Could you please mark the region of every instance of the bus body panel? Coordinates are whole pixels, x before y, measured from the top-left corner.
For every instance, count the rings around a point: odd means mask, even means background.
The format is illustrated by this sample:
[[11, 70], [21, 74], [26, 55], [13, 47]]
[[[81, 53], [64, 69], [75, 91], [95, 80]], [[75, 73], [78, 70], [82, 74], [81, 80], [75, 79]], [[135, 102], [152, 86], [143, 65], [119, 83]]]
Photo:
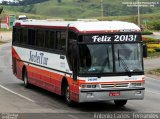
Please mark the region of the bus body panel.
[[[79, 102], [96, 102], [101, 101], [120, 100], [142, 100], [144, 97], [144, 88], [142, 89], [133, 90], [133, 89], [129, 91], [113, 91], [115, 90], [111, 91], [113, 90], [103, 91], [104, 90], [100, 91], [97, 91], [81, 92], [79, 98]], [[114, 92], [117, 93], [117, 92], [119, 93], [118, 96], [110, 96], [110, 92]]]
[[[130, 77], [128, 76], [113, 76], [97, 78], [96, 77], [92, 77], [93, 80], [91, 80], [90, 76], [89, 78], [79, 77], [80, 78], [79, 85], [80, 86], [79, 99], [80, 102], [93, 102], [111, 100], [135, 100], [133, 99], [142, 100], [144, 97], [144, 89], [145, 91], [144, 84], [145, 80], [144, 79], [144, 75], [134, 75]], [[94, 85], [94, 84], [98, 85], [99, 88], [95, 89], [90, 88], [86, 89], [81, 88], [81, 85], [88, 85], [86, 84], [90, 85]], [[142, 85], [138, 87], [131, 87], [132, 83], [141, 83]], [[120, 93], [119, 94], [114, 96], [110, 96], [110, 92], [116, 93]], [[95, 80], [96, 78], [98, 80]]]
[[[12, 48], [12, 52], [13, 58], [17, 59], [16, 60], [16, 64], [17, 72], [16, 77], [22, 80], [22, 72], [23, 66], [25, 66], [27, 71], [28, 79], [29, 83], [30, 83], [37, 86], [52, 92], [58, 94], [58, 95], [62, 95], [61, 89], [62, 89], [61, 85], [62, 83], [62, 79], [65, 77], [67, 80], [69, 84], [71, 92], [70, 97], [71, 95], [71, 100], [76, 101], [74, 102], [79, 102], [79, 86], [77, 82], [73, 82], [73, 80], [70, 75], [56, 71], [32, 64], [30, 64], [27, 60], [27, 64], [25, 60], [27, 51], [26, 48], [24, 51], [24, 48], [20, 48], [15, 46]], [[60, 57], [60, 56], [61, 55], [57, 56]], [[54, 57], [53, 60], [54, 62]], [[51, 55], [50, 57], [52, 57]], [[14, 67], [13, 68], [14, 70]]]

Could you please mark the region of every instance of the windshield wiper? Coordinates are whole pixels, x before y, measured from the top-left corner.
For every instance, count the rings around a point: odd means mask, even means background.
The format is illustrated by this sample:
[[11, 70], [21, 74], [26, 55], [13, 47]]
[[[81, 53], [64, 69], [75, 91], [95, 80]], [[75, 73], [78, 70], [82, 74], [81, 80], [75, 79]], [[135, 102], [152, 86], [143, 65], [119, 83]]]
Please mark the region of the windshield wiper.
[[131, 71], [124, 60], [124, 59], [119, 56], [119, 49], [118, 52], [118, 56], [119, 66], [120, 68], [120, 61], [123, 66], [125, 70], [128, 74], [129, 77], [131, 77], [132, 73]]
[[109, 69], [110, 67], [109, 55], [109, 51], [107, 47], [107, 56], [104, 61], [102, 66], [102, 70], [101, 68], [99, 75], [98, 76], [99, 79], [101, 76], [101, 75], [103, 72], [105, 68], [106, 64], [108, 64]]

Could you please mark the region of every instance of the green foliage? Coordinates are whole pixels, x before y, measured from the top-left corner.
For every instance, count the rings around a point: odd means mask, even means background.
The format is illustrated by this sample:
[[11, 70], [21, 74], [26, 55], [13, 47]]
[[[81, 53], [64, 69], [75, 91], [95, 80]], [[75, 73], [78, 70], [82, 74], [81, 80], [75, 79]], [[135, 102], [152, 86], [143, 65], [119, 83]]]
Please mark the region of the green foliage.
[[155, 20], [157, 21], [153, 21], [149, 23], [149, 28], [155, 30], [160, 30], [160, 20]]
[[61, 3], [63, 1], [61, 0], [57, 0], [58, 3]]
[[148, 52], [148, 57], [155, 57], [160, 56], [160, 52]]
[[148, 55], [149, 57], [160, 56], [160, 44], [149, 44], [147, 45], [148, 47], [147, 51], [148, 49]]
[[1, 28], [0, 31], [1, 32], [11, 32], [12, 30], [12, 28], [8, 29]]
[[160, 48], [160, 44], [147, 44], [148, 49], [149, 48], [158, 49]]
[[[46, 0], [37, 0], [40, 1], [45, 1], [40, 3], [32, 5], [25, 5], [28, 3], [36, 2], [38, 1], [32, 0], [25, 0], [27, 3], [23, 4], [26, 6], [18, 6], [14, 7], [14, 6], [11, 7], [7, 10], [12, 10], [16, 12], [23, 12], [32, 13], [45, 16], [59, 17], [68, 18], [96, 18], [101, 17], [101, 5], [100, 0]], [[116, 2], [113, 2], [113, 0], [104, 0], [104, 15], [105, 19], [116, 20], [130, 21], [131, 22], [137, 23], [137, 7], [128, 7], [121, 3], [125, 1], [123, 0], [116, 0]], [[153, 17], [157, 17], [160, 18], [159, 10], [158, 7], [144, 7], [146, 8], [141, 8], [140, 12], [143, 14], [153, 13], [157, 12], [157, 15], [147, 16], [141, 15], [142, 20], [145, 19], [153, 19]], [[131, 15], [127, 18], [128, 17], [120, 17], [123, 15]], [[108, 16], [115, 16], [117, 17], [108, 18]], [[148, 3], [148, 0], [140, 0], [143, 1], [147, 1]], [[160, 0], [156, 0], [157, 2], [159, 1], [160, 3]], [[134, 3], [134, 0], [130, 0], [133, 1]]]
[[142, 31], [142, 35], [152, 35], [154, 33], [151, 31]]
[[151, 53], [156, 52], [154, 49], [148, 48], [148, 53]]
[[155, 48], [156, 53], [157, 52], [160, 52], [160, 48]]
[[2, 13], [3, 9], [2, 5], [1, 7], [0, 5], [0, 15]]
[[151, 38], [148, 37], [144, 37], [142, 38], [144, 43], [155, 43], [160, 42], [159, 39]]

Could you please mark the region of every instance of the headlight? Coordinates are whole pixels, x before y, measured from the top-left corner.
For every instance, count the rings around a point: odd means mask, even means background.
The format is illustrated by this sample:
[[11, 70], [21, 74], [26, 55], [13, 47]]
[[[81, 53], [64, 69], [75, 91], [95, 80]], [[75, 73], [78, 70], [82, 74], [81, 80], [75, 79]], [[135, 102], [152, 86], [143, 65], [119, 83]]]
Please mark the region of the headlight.
[[130, 87], [143, 87], [144, 85], [144, 83], [142, 82], [133, 82], [135, 83], [130, 83]]
[[99, 85], [97, 84], [83, 84], [82, 83], [81, 88], [86, 89], [95, 89], [99, 88]]

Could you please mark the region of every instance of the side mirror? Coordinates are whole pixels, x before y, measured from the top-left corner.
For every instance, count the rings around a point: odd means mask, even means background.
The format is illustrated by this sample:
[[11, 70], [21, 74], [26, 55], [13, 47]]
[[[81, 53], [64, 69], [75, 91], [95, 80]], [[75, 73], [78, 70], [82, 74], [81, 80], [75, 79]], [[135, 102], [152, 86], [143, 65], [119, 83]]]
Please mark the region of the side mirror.
[[77, 51], [78, 53], [77, 48], [77, 42], [76, 41], [72, 41], [73, 50], [73, 54], [72, 58], [73, 58], [72, 66], [73, 72], [73, 78], [76, 82], [77, 78], [77, 72], [78, 66], [77, 68], [78, 64], [78, 58]]
[[147, 45], [145, 44], [143, 44], [143, 56], [145, 59], [148, 55], [147, 49]]

